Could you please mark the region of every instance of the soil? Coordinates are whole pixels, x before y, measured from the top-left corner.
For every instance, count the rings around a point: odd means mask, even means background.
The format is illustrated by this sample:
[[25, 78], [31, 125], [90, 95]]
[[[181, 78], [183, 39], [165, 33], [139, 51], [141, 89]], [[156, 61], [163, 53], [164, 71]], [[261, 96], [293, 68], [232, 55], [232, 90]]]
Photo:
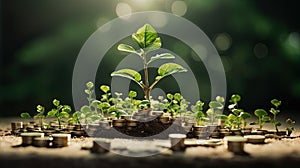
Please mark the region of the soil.
[[[57, 168], [64, 167], [95, 167], [99, 168], [124, 167], [141, 167], [145, 168], [162, 167], [179, 167], [183, 168], [190, 167], [196, 168], [229, 167], [233, 168], [238, 167], [254, 168], [266, 167], [279, 168], [291, 166], [299, 167], [300, 163], [300, 133], [296, 131], [292, 135], [295, 139], [286, 138], [280, 139], [267, 138], [264, 144], [252, 144], [246, 143], [244, 149], [245, 153], [241, 154], [235, 154], [227, 151], [224, 144], [218, 145], [213, 147], [203, 146], [195, 146], [187, 147], [184, 151], [178, 152], [174, 152], [168, 148], [171, 142], [167, 139], [157, 139], [153, 140], [147, 139], [140, 140], [134, 139], [114, 138], [111, 143], [111, 152], [100, 154], [91, 153], [90, 150], [83, 150], [90, 148], [94, 139], [90, 137], [87, 138], [83, 137], [72, 138], [69, 146], [61, 148], [40, 148], [31, 146], [25, 147], [21, 147], [21, 137], [9, 135], [3, 136], [9, 133], [10, 122], [17, 120], [9, 118], [10, 119], [0, 119], [0, 158], [1, 168], [12, 167], [53, 167]], [[141, 129], [147, 125], [144, 125]]]

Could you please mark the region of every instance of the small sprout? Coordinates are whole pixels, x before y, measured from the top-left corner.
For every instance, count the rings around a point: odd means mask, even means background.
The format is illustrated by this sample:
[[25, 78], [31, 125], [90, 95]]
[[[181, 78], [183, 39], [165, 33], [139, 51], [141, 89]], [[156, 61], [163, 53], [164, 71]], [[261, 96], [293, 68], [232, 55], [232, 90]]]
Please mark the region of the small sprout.
[[230, 97], [232, 98], [228, 101], [230, 102], [236, 104], [241, 100], [241, 96], [237, 94], [234, 94]]
[[94, 86], [93, 82], [89, 81], [91, 82], [87, 82], [86, 85], [86, 86], [88, 89], [92, 89]]
[[218, 96], [217, 95], [216, 100], [217, 102], [224, 103], [225, 101], [224, 97]]
[[45, 115], [44, 114], [45, 108], [43, 106], [39, 105], [38, 104], [36, 108], [38, 113], [34, 116], [34, 118], [38, 118], [40, 123], [40, 125], [43, 129]]
[[278, 99], [275, 99], [271, 100], [271, 103], [277, 108], [281, 105], [281, 101], [277, 100]]
[[104, 92], [104, 93], [108, 93], [110, 91], [110, 87], [106, 85], [102, 85], [101, 87], [100, 85], [100, 90]]
[[199, 100], [199, 101], [196, 102], [196, 104], [191, 106], [192, 113], [193, 111], [194, 113], [194, 117], [196, 121], [196, 125], [199, 126], [205, 125], [204, 124], [204, 122], [207, 122], [209, 120], [205, 115], [203, 111], [204, 102], [203, 102]]
[[268, 115], [267, 117], [268, 113], [263, 109], [258, 109], [254, 111], [254, 113], [258, 118], [259, 119], [255, 122], [250, 124], [253, 125], [258, 124], [260, 129], [262, 129], [264, 124], [264, 123], [272, 121], [271, 120], [271, 119]]
[[224, 107], [223, 102], [224, 104], [225, 99], [223, 97], [217, 96], [215, 100], [217, 101], [210, 101], [208, 105], [209, 105], [209, 109], [206, 112], [207, 116], [209, 116], [210, 120], [210, 124], [213, 125], [217, 119], [219, 119], [222, 115], [222, 111]]
[[275, 107], [276, 108], [272, 108], [268, 111], [273, 114], [273, 117], [271, 121], [273, 123], [274, 127], [276, 130], [277, 133], [278, 131], [278, 127], [282, 125], [281, 124], [278, 120], [277, 122], [277, 117], [276, 119], [277, 116], [280, 112], [281, 111], [277, 108], [281, 105], [281, 101], [280, 101], [276, 99], [272, 99], [271, 101], [271, 105], [272, 103]]
[[182, 96], [180, 93], [176, 93], [173, 95], [169, 93], [167, 95], [167, 102], [165, 104], [165, 109], [162, 111], [169, 113], [172, 118], [174, 118], [179, 114], [187, 112], [186, 107], [188, 103]]
[[286, 120], [286, 124], [289, 126], [286, 128], [288, 135], [289, 137], [295, 129], [294, 126], [296, 122], [293, 120], [289, 118], [287, 119]]
[[59, 126], [60, 129], [63, 121], [64, 122], [63, 118], [69, 118], [69, 114], [71, 111], [71, 107], [67, 105], [61, 105], [59, 100], [55, 99], [53, 101], [53, 105], [56, 107], [54, 108], [47, 113], [47, 117], [55, 117], [58, 122]]
[[26, 112], [22, 113], [21, 113], [20, 117], [21, 115], [21, 118], [27, 119], [31, 118], [30, 114]]
[[[228, 109], [233, 113], [231, 114], [235, 116], [235, 118], [231, 117], [231, 120], [230, 122], [227, 123], [227, 127], [238, 128], [238, 129], [242, 128], [240, 127], [245, 128], [247, 124], [246, 119], [251, 118], [251, 114], [246, 112], [242, 109], [238, 108], [238, 102], [241, 101], [241, 96], [237, 94], [233, 94], [230, 99], [229, 102], [233, 103], [232, 104], [228, 105]], [[236, 121], [232, 121], [234, 119], [238, 120]]]

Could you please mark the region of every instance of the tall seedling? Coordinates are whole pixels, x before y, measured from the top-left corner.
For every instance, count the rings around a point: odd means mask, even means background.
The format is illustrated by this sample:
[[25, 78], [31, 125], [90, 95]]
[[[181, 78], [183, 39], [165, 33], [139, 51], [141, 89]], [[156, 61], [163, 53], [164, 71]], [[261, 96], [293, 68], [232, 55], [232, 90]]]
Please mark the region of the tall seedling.
[[143, 81], [140, 73], [134, 70], [130, 69], [122, 69], [112, 72], [110, 76], [118, 76], [127, 78], [137, 83], [142, 89], [144, 92], [146, 100], [150, 100], [150, 92], [159, 81], [165, 77], [172, 74], [182, 72], [188, 71], [180, 65], [173, 63], [166, 63], [162, 65], [158, 68], [157, 75], [155, 79], [152, 83], [149, 82], [149, 78], [148, 69], [149, 64], [156, 60], [163, 59], [172, 59], [176, 57], [169, 53], [164, 53], [158, 54], [154, 56], [150, 56], [150, 52], [161, 48], [162, 45], [161, 40], [154, 28], [150, 24], [146, 24], [139, 29], [138, 29], [136, 33], [132, 34], [132, 38], [135, 43], [137, 43], [140, 48], [136, 50], [135, 48], [131, 46], [126, 44], [122, 44], [118, 45], [118, 50], [134, 54], [140, 58], [143, 63], [144, 79]]

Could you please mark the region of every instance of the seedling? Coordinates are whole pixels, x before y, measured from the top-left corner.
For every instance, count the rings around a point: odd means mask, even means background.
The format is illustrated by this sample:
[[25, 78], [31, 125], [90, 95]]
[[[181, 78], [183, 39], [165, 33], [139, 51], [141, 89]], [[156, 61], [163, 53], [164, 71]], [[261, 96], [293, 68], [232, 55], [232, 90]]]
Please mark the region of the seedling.
[[50, 111], [47, 113], [47, 117], [55, 117], [58, 122], [60, 130], [62, 127], [62, 122], [63, 124], [65, 118], [69, 118], [69, 114], [71, 111], [71, 107], [67, 105], [61, 105], [59, 100], [55, 99], [54, 98], [53, 102], [52, 102], [55, 107], [56, 108], [54, 108]]
[[186, 116], [184, 115], [190, 111], [188, 111], [189, 103], [191, 102], [189, 102], [185, 99], [182, 97], [182, 100], [180, 102], [180, 108], [178, 112], [180, 117]]
[[295, 129], [294, 126], [296, 122], [293, 120], [289, 118], [287, 119], [286, 120], [286, 124], [289, 126], [286, 128], [288, 135], [289, 137]]
[[272, 101], [271, 99], [271, 103], [276, 107], [274, 108], [272, 108], [269, 110], [271, 114], [272, 112], [273, 116], [273, 117], [271, 121], [273, 124], [276, 130], [277, 133], [278, 131], [278, 127], [282, 125], [281, 124], [279, 121], [278, 122], [276, 117], [280, 112], [281, 111], [277, 108], [281, 105], [281, 101], [277, 100], [278, 99], [273, 99]]
[[[229, 109], [232, 113], [229, 118], [228, 122], [227, 123], [228, 126], [226, 127], [230, 126], [234, 128], [240, 129], [241, 128], [245, 128], [247, 124], [246, 119], [251, 118], [251, 114], [246, 112], [242, 109], [238, 108], [238, 103], [241, 99], [241, 96], [237, 94], [233, 94], [230, 99], [229, 102], [233, 103], [228, 106]], [[235, 117], [231, 116], [234, 115]]]
[[209, 105], [209, 109], [206, 112], [207, 116], [209, 117], [210, 123], [212, 126], [215, 123], [218, 118], [223, 118], [224, 116], [223, 114], [222, 116], [222, 111], [224, 107], [223, 102], [224, 104], [224, 100], [225, 101], [223, 97], [219, 96], [217, 96], [215, 101], [210, 101]]
[[91, 81], [86, 83], [86, 88], [84, 91], [87, 96], [88, 105], [85, 105], [81, 107], [80, 111], [77, 111], [73, 113], [72, 118], [69, 118], [68, 121], [69, 123], [73, 123], [77, 124], [82, 123], [87, 124], [86, 126], [88, 129], [88, 124], [92, 123], [100, 119], [100, 117], [97, 110], [100, 103], [100, 101], [99, 101], [92, 97], [92, 96], [94, 92], [93, 89], [94, 85]]
[[162, 65], [158, 68], [157, 75], [154, 81], [150, 85], [149, 79], [148, 68], [149, 64], [156, 60], [165, 59], [172, 59], [176, 57], [169, 53], [161, 53], [151, 57], [150, 52], [161, 48], [162, 43], [160, 38], [154, 28], [150, 24], [145, 24], [144, 26], [137, 30], [137, 32], [132, 35], [132, 38], [135, 43], [137, 43], [140, 48], [137, 50], [131, 46], [126, 44], [122, 44], [118, 45], [118, 51], [122, 51], [136, 55], [141, 58], [143, 63], [144, 79], [143, 81], [140, 73], [134, 70], [130, 69], [122, 69], [112, 72], [110, 76], [118, 76], [127, 78], [137, 83], [142, 89], [144, 92], [146, 100], [150, 100], [150, 92], [159, 81], [164, 78], [175, 73], [188, 71], [180, 65], [173, 63], [167, 63]]
[[39, 105], [37, 105], [37, 114], [33, 117], [39, 119], [40, 126], [43, 128], [45, 116], [44, 114], [45, 108], [43, 106]]
[[227, 130], [237, 129], [240, 127], [238, 126], [242, 124], [241, 123], [237, 116], [233, 114], [229, 114], [225, 122], [225, 128], [229, 129]]
[[153, 108], [153, 110], [163, 111], [165, 107], [165, 105], [167, 101], [168, 100], [163, 98], [165, 97], [161, 96], [158, 96], [158, 100], [151, 100], [151, 104]]
[[127, 113], [123, 110], [123, 106], [124, 102], [121, 97], [122, 93], [117, 93], [117, 92], [115, 93], [116, 97], [115, 98], [111, 98], [111, 100], [113, 104], [113, 106], [111, 106], [108, 110], [109, 113], [115, 116], [115, 118], [120, 119], [121, 115], [127, 115]]
[[144, 100], [140, 101], [140, 104], [138, 106], [140, 110], [146, 110], [150, 108], [151, 108], [151, 104], [149, 100]]
[[101, 118], [104, 118], [105, 116], [105, 114], [109, 114], [109, 110], [111, 107], [112, 100], [110, 91], [110, 87], [106, 85], [102, 85], [101, 87], [100, 85], [100, 90], [105, 94], [102, 94], [101, 102], [99, 103], [98, 108], [100, 109], [101, 113]]
[[167, 99], [168, 101], [165, 106], [164, 112], [166, 112], [170, 114], [171, 118], [175, 118], [179, 113], [181, 104], [183, 103], [184, 99], [181, 95], [180, 93], [176, 93], [173, 95], [169, 93], [168, 95], [167, 93]]
[[137, 95], [137, 93], [138, 92], [134, 91], [131, 90], [128, 95], [129, 96], [125, 98], [124, 103], [125, 104], [123, 104], [125, 108], [124, 109], [131, 115], [138, 110], [138, 107], [140, 103], [140, 101], [135, 99]]
[[[46, 122], [45, 124], [44, 121], [45, 117], [46, 117], [44, 113], [45, 109], [43, 106], [39, 105], [38, 104], [36, 108], [37, 114], [33, 116], [33, 118], [37, 118], [39, 121], [40, 126], [43, 128], [43, 126], [47, 126]], [[26, 112], [25, 113], [21, 113], [21, 118], [27, 119], [32, 118], [30, 114]]]
[[256, 122], [252, 122], [251, 125], [255, 125], [257, 124], [259, 125], [259, 129], [262, 129], [264, 125], [266, 122], [270, 122], [271, 120], [271, 119], [268, 115], [267, 117], [268, 113], [263, 109], [258, 109], [254, 111], [255, 116], [259, 117], [258, 118]]
[[199, 101], [196, 102], [194, 106], [193, 104], [191, 107], [192, 112], [194, 112], [194, 117], [196, 121], [196, 126], [203, 126], [205, 125], [205, 121], [206, 122], [209, 120], [205, 115], [203, 111], [204, 102], [203, 102], [199, 100]]

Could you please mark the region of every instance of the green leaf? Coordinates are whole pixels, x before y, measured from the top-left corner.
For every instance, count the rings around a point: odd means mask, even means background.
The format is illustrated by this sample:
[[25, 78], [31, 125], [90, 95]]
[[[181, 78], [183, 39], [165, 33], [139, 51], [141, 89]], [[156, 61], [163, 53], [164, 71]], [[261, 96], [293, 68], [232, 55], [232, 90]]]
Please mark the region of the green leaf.
[[31, 118], [30, 114], [28, 113], [21, 113], [20, 117], [21, 115], [21, 118], [27, 119]]
[[267, 114], [267, 112], [263, 109], [258, 109], [254, 111], [254, 114], [259, 117], [266, 116]]
[[122, 70], [115, 71], [111, 73], [111, 76], [118, 76], [127, 78], [132, 80], [136, 82], [142, 81], [141, 80], [141, 76], [137, 71], [130, 69], [120, 69]]
[[235, 103], [235, 104], [241, 100], [241, 96], [237, 94], [233, 94], [231, 97], [230, 102]]
[[173, 99], [173, 95], [169, 93], [168, 92], [167, 97], [170, 101], [171, 100]]
[[40, 105], [37, 105], [37, 112], [42, 113], [44, 112], [44, 107]]
[[121, 51], [132, 53], [138, 54], [138, 53], [132, 46], [125, 44], [119, 44], [117, 48], [120, 52]]
[[222, 109], [223, 107], [222, 103], [215, 101], [211, 101], [209, 104], [210, 109], [211, 108]]
[[71, 111], [71, 107], [67, 105], [64, 105], [62, 109], [63, 112], [70, 113]]
[[94, 100], [91, 102], [91, 106], [96, 107], [101, 103], [99, 100]]
[[216, 99], [217, 102], [224, 103], [225, 100], [224, 97], [220, 96], [217, 96]]
[[58, 118], [59, 117], [69, 118], [69, 113], [65, 112], [62, 112], [58, 114]]
[[275, 124], [276, 126], [280, 126], [283, 125], [279, 122], [276, 122]]
[[158, 70], [158, 72], [159, 76], [166, 77], [164, 76], [170, 75], [176, 73], [183, 72], [187, 72], [187, 70], [180, 65], [179, 65], [175, 63], [167, 63], [162, 65], [161, 65]]
[[286, 118], [286, 123], [289, 125], [294, 125], [296, 122], [289, 118], [287, 120]]
[[58, 106], [60, 105], [60, 101], [56, 99], [53, 100], [53, 105]]
[[101, 102], [103, 103], [100, 103], [98, 107], [102, 110], [107, 110], [110, 106], [110, 104], [106, 102]]
[[162, 45], [161, 40], [158, 36], [155, 41], [145, 49], [146, 53], [148, 51], [155, 50], [161, 48]]
[[100, 90], [101, 90], [105, 93], [107, 93], [110, 89], [110, 87], [106, 85], [102, 85], [100, 86]]
[[158, 54], [150, 58], [150, 59], [147, 64], [148, 64], [156, 60], [161, 59], [172, 59], [176, 57], [169, 53], [164, 53], [162, 54]]
[[251, 114], [246, 112], [241, 112], [240, 115], [240, 117], [244, 119], [251, 118]]
[[237, 116], [239, 116], [241, 113], [242, 112], [244, 111], [241, 109], [233, 109], [232, 112]]
[[272, 119], [268, 116], [263, 116], [262, 119], [264, 122], [270, 122], [271, 120]]
[[89, 89], [90, 89], [94, 86], [93, 82], [90, 81], [86, 83], [86, 87]]
[[279, 114], [280, 111], [273, 108], [272, 107], [269, 111], [274, 115], [277, 116], [275, 115]]
[[91, 111], [90, 107], [86, 105], [85, 105], [81, 107], [80, 111], [86, 113]]
[[139, 29], [138, 29], [136, 33], [132, 35], [132, 39], [142, 48], [146, 48], [148, 47], [156, 41], [157, 35], [157, 34], [153, 27], [149, 24], [145, 24], [144, 26]]
[[130, 91], [128, 95], [130, 98], [133, 98], [137, 96], [137, 92], [135, 91]]
[[178, 101], [180, 101], [182, 97], [180, 93], [175, 93], [174, 95], [174, 99]]
[[281, 105], [281, 101], [277, 100], [278, 99], [274, 99], [270, 101], [272, 102], [271, 103], [277, 108], [279, 108], [277, 107]]
[[53, 109], [47, 113], [47, 116], [52, 117], [56, 115], [57, 111], [56, 109]]

